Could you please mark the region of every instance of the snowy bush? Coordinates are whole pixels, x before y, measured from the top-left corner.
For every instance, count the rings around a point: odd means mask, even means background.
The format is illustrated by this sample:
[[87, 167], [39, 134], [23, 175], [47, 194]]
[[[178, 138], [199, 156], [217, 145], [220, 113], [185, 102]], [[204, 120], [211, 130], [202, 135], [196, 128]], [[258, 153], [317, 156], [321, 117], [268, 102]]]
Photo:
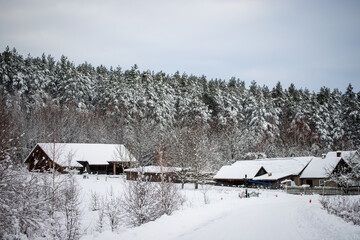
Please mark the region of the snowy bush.
[[178, 208], [184, 201], [183, 197], [180, 194], [178, 188], [174, 183], [166, 182], [152, 183], [142, 176], [141, 176], [135, 181], [129, 181], [126, 186], [126, 190], [122, 199], [121, 204], [127, 224], [134, 226], [139, 226], [147, 222], [155, 220], [165, 214], [169, 215]]
[[179, 193], [179, 189], [178, 188], [174, 183], [170, 182], [159, 182], [157, 188], [157, 199], [159, 199], [161, 203], [160, 213], [161, 215], [165, 214], [170, 215], [182, 205], [185, 200], [184, 200], [183, 196]]
[[0, 162], [0, 190], [1, 194], [0, 201], [0, 239], [17, 239], [38, 236], [42, 234], [45, 230], [47, 221], [49, 218], [47, 208], [48, 196], [42, 192], [42, 186], [39, 177], [35, 174], [30, 173], [13, 169], [13, 167], [2, 162]]
[[81, 214], [80, 207], [80, 189], [74, 177], [70, 175], [62, 175], [56, 172], [51, 172], [49, 173], [42, 173], [40, 174], [43, 187], [43, 193], [49, 198], [43, 204], [47, 211], [47, 218], [42, 221], [42, 223], [45, 227], [44, 231], [41, 235], [47, 239], [61, 239], [74, 240], [80, 238], [80, 230], [81, 226], [80, 221]]
[[80, 214], [81, 216], [80, 207], [80, 193], [79, 188], [75, 182], [74, 178], [70, 178], [65, 184], [62, 190], [63, 198], [63, 206], [62, 210], [64, 215], [65, 215], [66, 239], [71, 240], [79, 238], [80, 234]]
[[[103, 213], [107, 218], [112, 231], [116, 230], [120, 224], [120, 222], [122, 214], [120, 204], [121, 206], [121, 201], [119, 197], [115, 195], [112, 188], [111, 187], [110, 193], [106, 196], [105, 203], [105, 212]], [[100, 223], [101, 215], [101, 211], [100, 210], [99, 217], [99, 225]]]
[[209, 197], [207, 193], [212, 189], [212, 186], [204, 183], [203, 181], [200, 188], [203, 195], [204, 203], [205, 204], [209, 204], [210, 202]]
[[123, 210], [121, 204], [121, 197], [115, 194], [112, 188], [107, 192], [105, 196], [100, 197], [98, 193], [92, 191], [91, 198], [91, 211], [98, 211], [98, 218], [96, 228], [97, 232], [102, 232], [107, 224], [111, 229], [111, 231], [116, 231], [120, 225], [124, 223], [122, 220], [123, 218]]
[[45, 239], [78, 239], [80, 225], [79, 218], [80, 214], [79, 207], [79, 190], [74, 181], [63, 181], [63, 176], [59, 179], [54, 179], [52, 174], [46, 173], [33, 173], [14, 165], [8, 164], [4, 161], [0, 161], [0, 190], [1, 194], [0, 201], [0, 239], [34, 239], [38, 238]]
[[135, 181], [129, 181], [126, 187], [127, 191], [125, 191], [121, 206], [122, 206], [125, 214], [126, 219], [129, 224], [133, 226], [139, 226], [147, 222], [152, 221], [159, 217], [159, 201], [156, 201], [158, 196], [156, 195], [157, 190], [155, 184], [153, 184], [140, 177]]
[[360, 199], [357, 195], [356, 197], [352, 196], [324, 196], [319, 200], [324, 209], [326, 209], [328, 213], [333, 214], [342, 218], [346, 221], [348, 222], [352, 222], [356, 225], [360, 225]]
[[91, 191], [91, 204], [90, 208], [92, 211], [96, 211], [100, 209], [101, 200], [100, 195], [96, 192]]
[[104, 199], [102, 199], [98, 212], [97, 230], [98, 232], [102, 232], [104, 228], [105, 209], [105, 203]]

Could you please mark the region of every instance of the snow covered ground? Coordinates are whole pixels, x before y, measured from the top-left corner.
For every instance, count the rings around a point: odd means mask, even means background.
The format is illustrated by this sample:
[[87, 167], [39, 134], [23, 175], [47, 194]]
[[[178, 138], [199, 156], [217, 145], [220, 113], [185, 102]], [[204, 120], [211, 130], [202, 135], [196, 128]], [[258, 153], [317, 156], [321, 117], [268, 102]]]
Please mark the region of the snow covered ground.
[[244, 189], [214, 186], [207, 190], [207, 195], [210, 204], [204, 204], [203, 190], [194, 190], [192, 185], [186, 185], [185, 190], [180, 190], [186, 200], [181, 209], [175, 212], [170, 216], [163, 216], [155, 221], [147, 223], [135, 228], [120, 227], [116, 232], [111, 232], [108, 227], [103, 233], [96, 232], [96, 224], [98, 216], [97, 211], [90, 211], [91, 192], [96, 192], [104, 196], [112, 188], [115, 194], [121, 194], [124, 188], [124, 177], [112, 178], [106, 175], [97, 177], [93, 175], [88, 179], [83, 179], [78, 175], [78, 181], [82, 188], [82, 227], [85, 235], [80, 239], [85, 240], [122, 239], [155, 239], [159, 240], [172, 239], [180, 240], [193, 239], [273, 239], [355, 239], [360, 239], [360, 227], [344, 221], [340, 218], [329, 214], [321, 208], [317, 195], [307, 196], [301, 196], [289, 195], [281, 191], [265, 190], [248, 190], [259, 192], [261, 197], [239, 198], [239, 193]]

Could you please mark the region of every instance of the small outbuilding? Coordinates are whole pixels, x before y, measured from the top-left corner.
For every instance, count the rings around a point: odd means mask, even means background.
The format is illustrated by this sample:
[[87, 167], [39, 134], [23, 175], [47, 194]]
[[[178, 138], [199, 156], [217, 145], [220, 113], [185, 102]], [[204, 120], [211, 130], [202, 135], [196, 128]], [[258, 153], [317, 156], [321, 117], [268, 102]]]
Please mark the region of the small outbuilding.
[[143, 176], [147, 181], [154, 182], [160, 182], [163, 174], [163, 176], [165, 181], [172, 182], [178, 182], [178, 175], [177, 173], [181, 171], [181, 168], [174, 167], [154, 166], [141, 166], [143, 167], [131, 168], [124, 170], [126, 174], [127, 178], [127, 180], [136, 180], [140, 177], [138, 176]]

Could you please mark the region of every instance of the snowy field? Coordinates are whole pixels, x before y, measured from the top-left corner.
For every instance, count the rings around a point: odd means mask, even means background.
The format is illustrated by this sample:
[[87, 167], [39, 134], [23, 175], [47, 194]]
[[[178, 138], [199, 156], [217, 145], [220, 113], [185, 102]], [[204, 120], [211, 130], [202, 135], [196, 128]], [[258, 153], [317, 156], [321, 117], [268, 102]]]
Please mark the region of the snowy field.
[[92, 176], [88, 179], [84, 179], [80, 176], [76, 176], [82, 190], [82, 229], [83, 235], [82, 240], [127, 239], [135, 240], [140, 239], [154, 239], [158, 240], [173, 239], [182, 240], [189, 239], [224, 239], [228, 240], [235, 239], [294, 239], [360, 239], [360, 227], [346, 222], [337, 216], [331, 215], [321, 208], [318, 195], [306, 196], [289, 195], [281, 191], [248, 189], [260, 193], [260, 197], [240, 198], [239, 194], [243, 189], [237, 188], [214, 186], [207, 190], [208, 204], [204, 203], [204, 195], [202, 189], [194, 190], [192, 184], [186, 185], [184, 190], [180, 190], [186, 200], [179, 210], [175, 211], [171, 216], [163, 216], [155, 221], [147, 223], [135, 228], [121, 227], [115, 232], [111, 232], [110, 227], [106, 227], [101, 234], [96, 229], [98, 215], [97, 211], [91, 211], [91, 192], [104, 196], [112, 190], [115, 194], [120, 195], [124, 189], [125, 181], [123, 177], [112, 178], [111, 176]]

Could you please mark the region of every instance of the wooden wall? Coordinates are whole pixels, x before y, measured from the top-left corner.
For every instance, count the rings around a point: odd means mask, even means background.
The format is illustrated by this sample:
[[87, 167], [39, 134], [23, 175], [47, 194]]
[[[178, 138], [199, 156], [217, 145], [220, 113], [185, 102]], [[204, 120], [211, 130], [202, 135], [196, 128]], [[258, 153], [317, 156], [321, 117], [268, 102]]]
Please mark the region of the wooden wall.
[[[37, 170], [41, 172], [47, 171], [53, 167], [53, 162], [47, 154], [37, 145], [36, 146], [33, 150], [29, 155], [25, 161], [28, 165], [28, 170], [30, 171]], [[63, 167], [55, 163], [55, 169], [60, 172], [64, 171]]]

